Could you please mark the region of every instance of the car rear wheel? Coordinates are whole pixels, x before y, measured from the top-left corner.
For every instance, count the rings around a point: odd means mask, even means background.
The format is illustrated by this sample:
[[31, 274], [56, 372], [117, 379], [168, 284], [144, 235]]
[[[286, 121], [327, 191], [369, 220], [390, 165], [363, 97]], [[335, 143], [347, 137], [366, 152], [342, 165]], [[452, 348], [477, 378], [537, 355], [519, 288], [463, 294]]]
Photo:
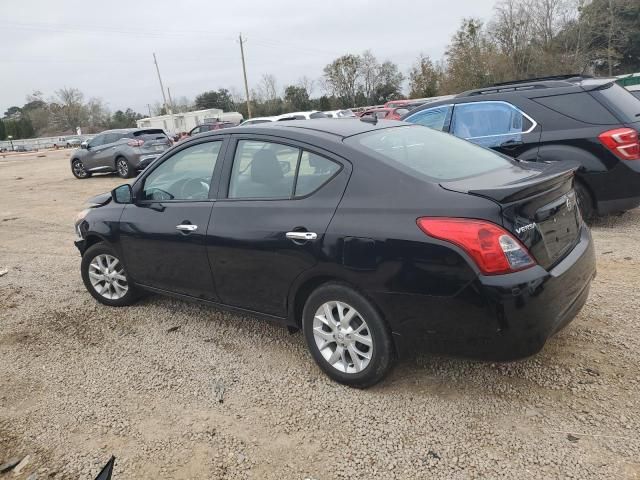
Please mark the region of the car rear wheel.
[[75, 177], [79, 179], [82, 179], [87, 178], [91, 176], [91, 173], [86, 171], [82, 162], [78, 159], [72, 161], [72, 172]]
[[129, 178], [132, 176], [131, 172], [132, 170], [127, 160], [121, 156], [116, 159], [116, 168], [118, 175], [122, 178]]
[[591, 221], [594, 218], [595, 214], [593, 199], [590, 193], [586, 187], [580, 182], [576, 180], [574, 187], [575, 192], [576, 190], [577, 203], [581, 213], [583, 219], [587, 222]]
[[135, 287], [129, 279], [123, 264], [114, 250], [104, 243], [99, 243], [90, 247], [83, 255], [81, 265], [81, 272], [83, 281], [89, 293], [101, 303], [111, 306], [124, 306], [131, 305], [139, 297]]
[[353, 387], [364, 388], [371, 386], [383, 379], [390, 369], [394, 360], [394, 355], [390, 332], [384, 320], [369, 300], [348, 286], [340, 283], [330, 283], [320, 287], [311, 294], [306, 303], [303, 312], [303, 331], [309, 349], [315, 361], [326, 374], [337, 382]]

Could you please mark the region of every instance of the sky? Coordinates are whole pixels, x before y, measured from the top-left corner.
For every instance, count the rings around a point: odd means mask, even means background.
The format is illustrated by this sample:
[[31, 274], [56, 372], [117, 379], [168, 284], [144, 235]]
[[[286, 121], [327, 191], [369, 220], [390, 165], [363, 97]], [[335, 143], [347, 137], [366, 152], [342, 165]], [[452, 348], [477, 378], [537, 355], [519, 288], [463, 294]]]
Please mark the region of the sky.
[[[163, 101], [153, 60], [156, 53], [164, 85], [170, 89], [174, 101], [179, 97], [193, 98], [204, 91], [222, 88], [244, 92], [238, 35], [245, 37], [245, 57], [250, 88], [256, 86], [263, 74], [275, 74], [280, 90], [304, 76], [315, 80], [322, 76], [324, 66], [343, 54], [371, 50], [379, 61], [390, 60], [396, 63], [405, 75], [420, 53], [439, 59], [463, 17], [476, 17], [487, 20], [491, 15], [495, 0], [325, 0], [321, 1], [259, 0], [183, 0], [179, 2], [136, 0], [106, 2], [93, 0], [0, 0], [0, 115], [11, 105], [23, 106], [29, 94], [39, 89], [47, 100], [61, 87], [79, 88], [87, 98], [101, 98], [112, 111], [129, 107], [146, 115], [148, 106]], [[323, 94], [316, 85], [312, 96]]]

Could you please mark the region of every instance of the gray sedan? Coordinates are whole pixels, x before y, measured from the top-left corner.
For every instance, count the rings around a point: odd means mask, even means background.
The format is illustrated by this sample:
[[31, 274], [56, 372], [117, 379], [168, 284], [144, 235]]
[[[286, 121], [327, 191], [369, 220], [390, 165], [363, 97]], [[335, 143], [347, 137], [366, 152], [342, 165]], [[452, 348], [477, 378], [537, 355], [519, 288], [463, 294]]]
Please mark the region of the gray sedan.
[[81, 143], [81, 148], [74, 151], [71, 157], [71, 169], [74, 176], [80, 179], [88, 178], [94, 173], [116, 173], [123, 178], [130, 178], [150, 164], [167, 149], [171, 147], [171, 142], [162, 129], [120, 129], [102, 132], [89, 141]]

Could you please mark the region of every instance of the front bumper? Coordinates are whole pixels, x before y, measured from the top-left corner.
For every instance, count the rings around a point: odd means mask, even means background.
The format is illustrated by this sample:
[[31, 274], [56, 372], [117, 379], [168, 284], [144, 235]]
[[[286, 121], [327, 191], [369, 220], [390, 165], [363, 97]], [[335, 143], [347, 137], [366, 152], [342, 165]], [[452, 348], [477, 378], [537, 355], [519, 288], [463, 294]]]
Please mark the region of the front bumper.
[[560, 263], [548, 271], [539, 266], [511, 274], [494, 276], [481, 276], [453, 297], [432, 297], [421, 295], [392, 294], [386, 301], [385, 309], [391, 309], [398, 321], [393, 331], [397, 349], [402, 357], [409, 351], [428, 351], [501, 361], [513, 360], [530, 356], [540, 351], [549, 338], [573, 320], [587, 300], [591, 281], [596, 275], [595, 253], [590, 231], [584, 227], [578, 244]]

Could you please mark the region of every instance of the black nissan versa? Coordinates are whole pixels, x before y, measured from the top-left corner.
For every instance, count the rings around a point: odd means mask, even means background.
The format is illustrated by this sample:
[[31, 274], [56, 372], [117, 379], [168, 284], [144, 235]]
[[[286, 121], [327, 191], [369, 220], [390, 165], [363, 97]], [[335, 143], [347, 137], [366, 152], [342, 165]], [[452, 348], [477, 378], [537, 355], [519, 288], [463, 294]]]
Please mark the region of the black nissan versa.
[[567, 75], [505, 83], [466, 92], [449, 99], [425, 105], [407, 114], [401, 119], [445, 131], [518, 159], [542, 162], [573, 160], [580, 164], [575, 187], [584, 218], [632, 209], [640, 205], [640, 145], [638, 141], [640, 126], [640, 100], [610, 79]]
[[142, 291], [158, 292], [262, 316], [302, 331], [314, 360], [331, 378], [351, 386], [366, 387], [382, 379], [396, 357], [414, 348], [499, 360], [518, 359], [539, 352], [548, 338], [572, 320], [585, 303], [596, 267], [590, 232], [581, 219], [573, 188], [574, 165], [517, 162], [443, 132], [401, 122], [321, 119], [313, 122], [295, 121], [228, 129], [199, 135], [172, 148], [140, 175], [133, 185], [123, 185], [90, 201], [94, 206], [78, 215], [76, 244], [82, 254], [81, 271], [86, 288], [99, 302], [114, 306], [130, 305]]

